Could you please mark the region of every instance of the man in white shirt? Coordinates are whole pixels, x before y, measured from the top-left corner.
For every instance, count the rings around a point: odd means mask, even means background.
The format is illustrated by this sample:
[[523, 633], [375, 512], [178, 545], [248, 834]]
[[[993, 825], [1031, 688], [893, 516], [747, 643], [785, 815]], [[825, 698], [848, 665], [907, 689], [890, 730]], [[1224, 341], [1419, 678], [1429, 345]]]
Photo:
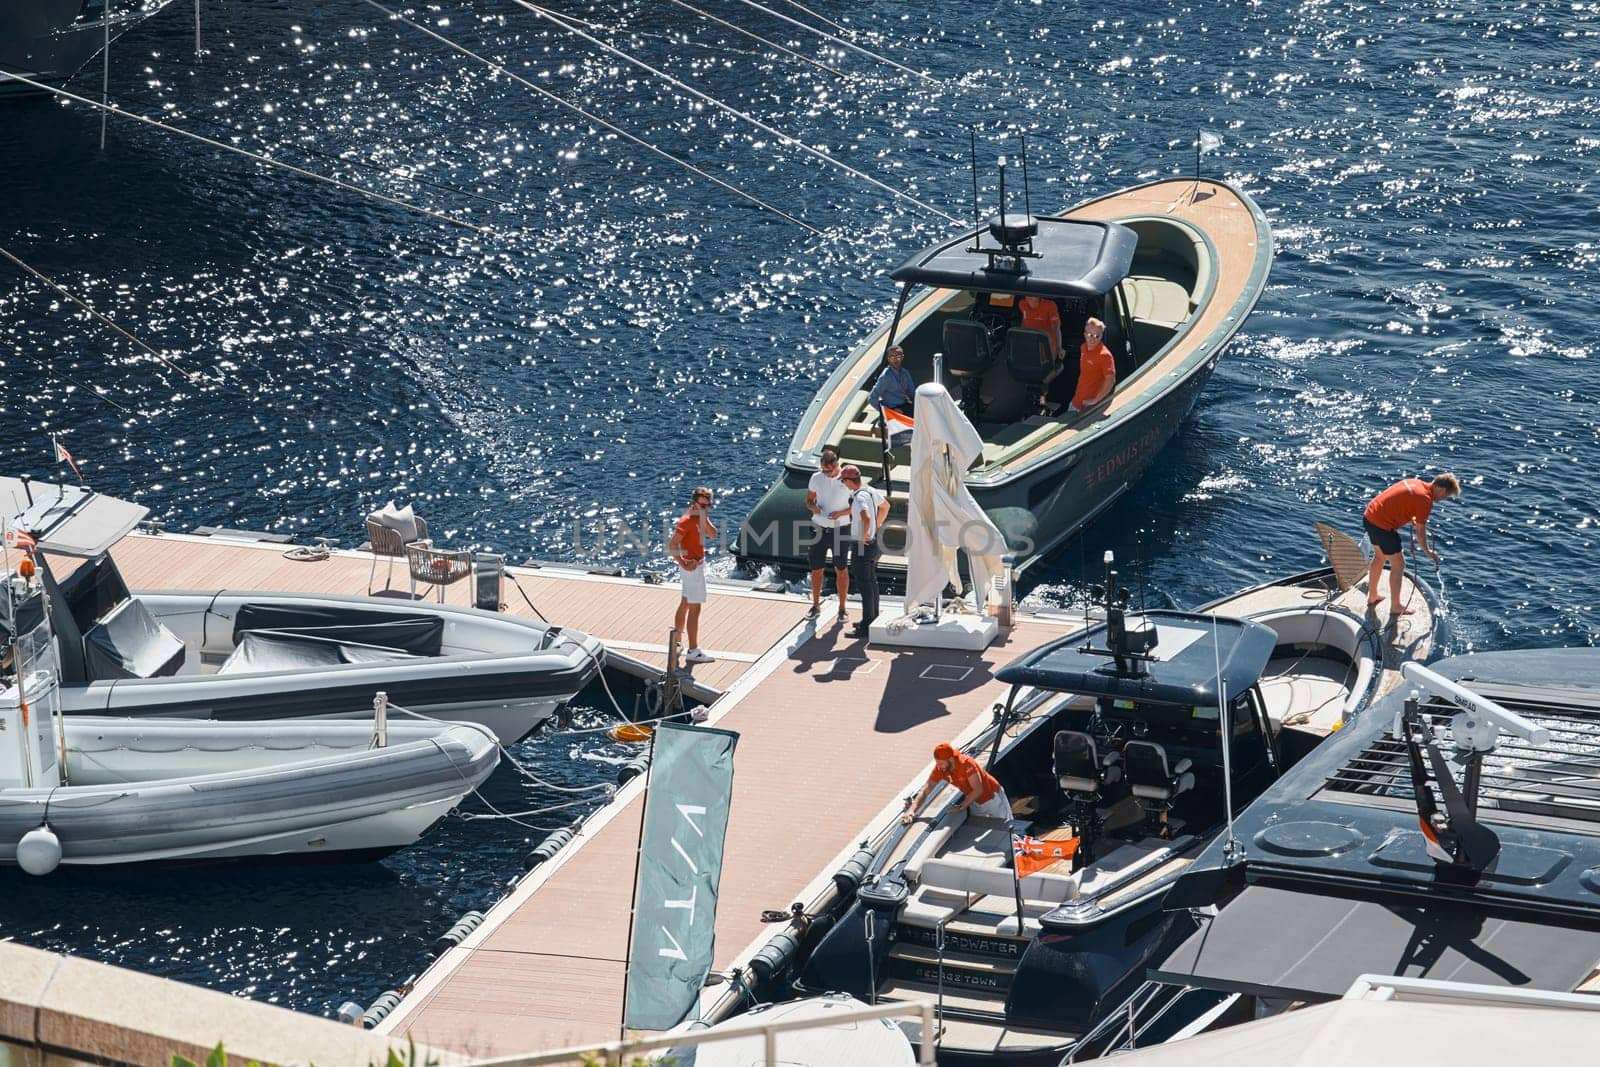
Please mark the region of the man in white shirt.
[[840, 479], [851, 493], [849, 522], [853, 535], [852, 545], [854, 580], [862, 601], [862, 619], [847, 635], [853, 638], [867, 637], [879, 610], [879, 591], [877, 569], [881, 551], [879, 535], [883, 521], [887, 518], [890, 508], [886, 495], [877, 489], [863, 485], [860, 471], [855, 465], [847, 465], [840, 471]]
[[808, 549], [812, 602], [807, 618], [816, 618], [820, 615], [823, 571], [827, 558], [831, 552], [839, 600], [838, 621], [847, 621], [846, 600], [849, 588], [849, 555], [848, 542], [850, 515], [850, 492], [840, 479], [837, 451], [830, 447], [823, 449], [820, 456], [820, 470], [809, 479], [806, 501], [811, 517], [814, 539]]

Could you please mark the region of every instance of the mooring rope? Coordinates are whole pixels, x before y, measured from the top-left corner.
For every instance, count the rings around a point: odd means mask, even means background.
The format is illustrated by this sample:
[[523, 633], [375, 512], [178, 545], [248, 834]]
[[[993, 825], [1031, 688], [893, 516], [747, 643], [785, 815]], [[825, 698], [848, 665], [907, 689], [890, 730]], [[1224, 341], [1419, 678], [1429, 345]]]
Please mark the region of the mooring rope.
[[10, 79], [114, 115], [134, 120], [270, 167], [274, 167], [369, 198], [488, 236], [497, 236], [494, 231], [486, 227], [388, 195], [309, 170], [144, 116], [112, 106], [104, 105], [83, 96], [29, 78], [13, 72], [4, 72], [0, 80]]
[[[647, 72], [684, 92], [748, 123], [788, 145], [797, 149], [899, 198], [952, 222], [959, 223], [963, 221], [914, 196], [821, 151], [753, 116], [689, 85], [677, 78], [601, 40], [571, 24], [562, 16], [527, 0], [512, 0], [518, 5], [562, 29]], [[376, 0], [364, 0], [372, 4]]]
[[391, 18], [431, 37], [455, 51], [469, 57], [563, 107], [647, 150], [670, 161], [776, 215], [819, 236], [824, 235], [822, 230], [672, 154], [521, 76], [492, 60], [473, 51], [443, 35], [410, 19], [374, 0], [362, 0]]

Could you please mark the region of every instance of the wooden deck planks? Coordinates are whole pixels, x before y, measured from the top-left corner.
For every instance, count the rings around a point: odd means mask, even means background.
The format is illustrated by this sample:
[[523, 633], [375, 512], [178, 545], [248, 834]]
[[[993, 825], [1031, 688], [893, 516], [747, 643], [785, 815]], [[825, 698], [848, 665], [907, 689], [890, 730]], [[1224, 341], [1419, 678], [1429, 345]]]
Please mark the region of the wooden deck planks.
[[[869, 650], [830, 625], [814, 638], [807, 632], [716, 724], [740, 732], [717, 924], [717, 968], [725, 968], [766, 929], [758, 920], [762, 908], [785, 909], [832, 858], [852, 844], [898, 790], [927, 767], [934, 743], [963, 736], [989, 720], [989, 708], [1006, 690], [991, 678], [994, 667], [1062, 631], [1054, 624], [1027, 622], [986, 653]], [[620, 958], [627, 926], [638, 825], [638, 800], [625, 807], [520, 906], [490, 917], [494, 930], [450, 972], [416, 995], [396, 1029], [431, 1045], [491, 1055], [615, 1038], [620, 1017], [621, 973], [599, 965]]]

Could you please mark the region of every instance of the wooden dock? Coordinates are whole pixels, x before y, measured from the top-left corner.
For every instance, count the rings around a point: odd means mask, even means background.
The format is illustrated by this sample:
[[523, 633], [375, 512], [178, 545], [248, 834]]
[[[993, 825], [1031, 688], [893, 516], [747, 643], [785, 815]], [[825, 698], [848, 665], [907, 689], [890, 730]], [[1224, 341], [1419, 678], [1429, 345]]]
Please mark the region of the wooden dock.
[[[694, 669], [697, 682], [718, 692], [709, 722], [740, 733], [716, 927], [716, 970], [743, 965], [775, 929], [760, 922], [761, 911], [816, 899], [869, 830], [897, 813], [902, 793], [929, 768], [933, 744], [970, 737], [991, 722], [991, 707], [1006, 695], [992, 671], [1021, 652], [1066, 632], [1068, 619], [1025, 617], [985, 653], [878, 650], [847, 638], [827, 614], [818, 623], [804, 620], [805, 598], [714, 585], [702, 626], [702, 645], [719, 659]], [[499, 1055], [617, 1038], [638, 823], [644, 782], [637, 778], [588, 821], [578, 839], [524, 878], [464, 943], [435, 962], [380, 1030], [475, 1056]], [[317, 563], [285, 559], [283, 546], [165, 535], [128, 537], [113, 553], [132, 588], [220, 588], [365, 593], [370, 563], [366, 554], [340, 553]], [[617, 652], [660, 670], [677, 588], [553, 568], [511, 570], [544, 617], [594, 634]], [[529, 608], [508, 579], [508, 611], [528, 616]], [[469, 582], [450, 587], [450, 602], [467, 603]]]

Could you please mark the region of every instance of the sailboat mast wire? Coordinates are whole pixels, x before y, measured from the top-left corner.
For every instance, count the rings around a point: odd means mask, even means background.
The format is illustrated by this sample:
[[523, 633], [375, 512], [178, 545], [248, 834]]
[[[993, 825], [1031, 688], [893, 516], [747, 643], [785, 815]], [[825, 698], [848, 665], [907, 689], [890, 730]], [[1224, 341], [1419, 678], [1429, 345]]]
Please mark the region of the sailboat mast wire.
[[487, 58], [373, 0], [362, 0], [390, 17], [431, 37], [455, 51], [471, 58], [560, 105], [573, 111], [587, 120], [609, 130], [637, 145], [680, 166], [754, 204], [818, 236], [825, 236], [822, 230], [672, 154], [598, 116]]
[[493, 230], [413, 203], [286, 163], [138, 114], [107, 106], [69, 91], [43, 83], [13, 72], [6, 72], [4, 77], [103, 111], [146, 124], [271, 167], [283, 169], [312, 180], [332, 185], [347, 191], [491, 237], [497, 236]]
[[785, 0], [789, 4], [822, 22], [838, 30], [842, 33], [848, 33], [853, 31], [801, 3], [797, 0]]
[[[761, 36], [682, 0], [669, 0], [669, 2], [686, 9], [712, 22], [755, 40], [768, 47], [813, 66], [837, 78], [843, 79], [847, 77], [843, 72]], [[572, 19], [576, 23], [582, 20]]]
[[[415, 184], [505, 207], [521, 208], [516, 202], [416, 176], [400, 165], [389, 165], [358, 157], [353, 158], [319, 150], [302, 144], [291, 142], [291, 146], [296, 152], [340, 165], [370, 170], [396, 180]], [[110, 100], [122, 108], [126, 102], [149, 108], [165, 106], [165, 102], [152, 98], [145, 94], [124, 90]], [[222, 124], [231, 135], [245, 131], [214, 119], [208, 119], [203, 115], [190, 115], [186, 118], [210, 124], [213, 129]]]
[[91, 316], [123, 337], [160, 363], [194, 382], [199, 376], [168, 358], [38, 270], [22, 260], [4, 247], [0, 247], [0, 255], [28, 274], [32, 275], [67, 300], [81, 308]]
[[853, 43], [828, 32], [798, 21], [753, 0], [738, 0], [748, 6], [754, 8], [806, 31], [817, 35], [838, 45], [908, 74], [915, 76], [936, 85], [942, 85], [939, 80], [926, 73], [901, 64], [886, 56], [858, 46]]
[[[959, 220], [909, 193], [905, 192], [806, 144], [757, 118], [717, 99], [571, 25], [561, 16], [528, 0], [512, 0], [518, 5], [572, 34], [582, 38], [611, 54], [646, 71], [688, 94], [753, 125], [784, 143], [848, 173], [896, 197], [914, 204], [951, 222]], [[372, 4], [376, 0], [364, 0]]]

